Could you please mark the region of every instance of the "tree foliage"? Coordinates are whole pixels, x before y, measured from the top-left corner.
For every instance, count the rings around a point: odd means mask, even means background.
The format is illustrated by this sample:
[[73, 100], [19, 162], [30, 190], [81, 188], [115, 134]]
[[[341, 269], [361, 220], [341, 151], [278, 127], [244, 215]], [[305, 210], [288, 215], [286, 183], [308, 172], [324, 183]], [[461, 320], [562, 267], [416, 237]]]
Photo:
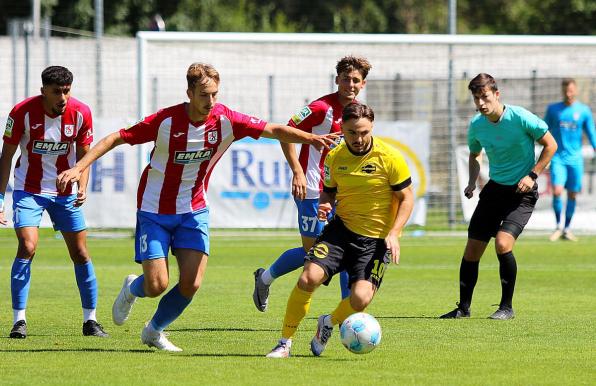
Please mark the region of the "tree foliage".
[[[150, 20], [158, 12], [166, 22], [166, 29], [172, 31], [263, 32], [376, 33], [447, 33], [448, 0], [237, 0], [104, 0], [104, 29], [106, 34], [133, 36], [137, 31], [148, 29]], [[596, 33], [596, 0], [458, 0], [458, 33], [499, 34], [567, 34], [592, 35]], [[92, 31], [94, 20], [94, 0], [42, 0], [42, 12], [51, 18], [54, 25]], [[0, 5], [4, 12], [0, 17], [0, 28], [6, 25], [6, 20], [12, 17], [26, 17], [30, 12], [26, 1], [16, 0], [0, 0]]]

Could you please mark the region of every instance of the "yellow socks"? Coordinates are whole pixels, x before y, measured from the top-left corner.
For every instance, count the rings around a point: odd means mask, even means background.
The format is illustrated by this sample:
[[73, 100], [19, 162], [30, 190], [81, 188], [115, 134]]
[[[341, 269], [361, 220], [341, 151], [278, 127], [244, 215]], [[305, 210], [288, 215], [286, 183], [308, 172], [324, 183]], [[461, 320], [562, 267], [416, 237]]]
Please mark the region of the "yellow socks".
[[358, 312], [351, 307], [350, 300], [350, 296], [342, 300], [338, 305], [336, 309], [331, 313], [331, 321], [334, 326], [341, 323], [349, 316], [354, 313]]
[[308, 311], [311, 303], [313, 292], [308, 292], [301, 289], [296, 284], [288, 300], [282, 331], [282, 337], [285, 339], [291, 339], [295, 333], [298, 326]]

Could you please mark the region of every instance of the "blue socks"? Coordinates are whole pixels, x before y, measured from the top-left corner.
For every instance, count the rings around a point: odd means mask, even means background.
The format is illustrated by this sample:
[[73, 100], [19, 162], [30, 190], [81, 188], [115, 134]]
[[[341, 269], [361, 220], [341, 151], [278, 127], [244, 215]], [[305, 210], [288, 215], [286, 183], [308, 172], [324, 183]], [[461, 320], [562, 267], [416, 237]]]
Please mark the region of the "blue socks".
[[22, 310], [26, 309], [27, 301], [29, 292], [31, 275], [31, 260], [15, 258], [12, 266], [11, 275], [11, 284], [12, 306], [13, 310]]
[[348, 287], [349, 280], [349, 276], [347, 272], [348, 271], [342, 271], [340, 274], [340, 283], [341, 295], [342, 299], [349, 297], [351, 292], [349, 286]]
[[558, 229], [558, 227], [560, 223], [562, 210], [562, 200], [560, 196], [553, 196], [552, 204], [556, 219], [556, 225]]
[[277, 278], [304, 266], [304, 258], [306, 253], [303, 247], [296, 248], [290, 249], [281, 254], [278, 258], [269, 268], [270, 273], [273, 278]]
[[130, 285], [130, 291], [132, 295], [142, 298], [146, 296], [144, 289], [144, 275], [141, 275], [135, 279]]
[[95, 309], [97, 305], [97, 299], [98, 287], [93, 265], [91, 261], [84, 264], [75, 264], [74, 267], [76, 280], [80, 295], [82, 306], [85, 309]]
[[192, 298], [189, 299], [185, 297], [180, 293], [178, 284], [171, 289], [168, 293], [161, 298], [157, 309], [151, 321], [150, 320], [151, 327], [158, 331], [162, 331], [175, 320], [179, 317], [184, 310], [191, 302]]
[[565, 221], [565, 229], [569, 228], [570, 223], [575, 211], [576, 205], [576, 200], [574, 200], [568, 199], [566, 204]]

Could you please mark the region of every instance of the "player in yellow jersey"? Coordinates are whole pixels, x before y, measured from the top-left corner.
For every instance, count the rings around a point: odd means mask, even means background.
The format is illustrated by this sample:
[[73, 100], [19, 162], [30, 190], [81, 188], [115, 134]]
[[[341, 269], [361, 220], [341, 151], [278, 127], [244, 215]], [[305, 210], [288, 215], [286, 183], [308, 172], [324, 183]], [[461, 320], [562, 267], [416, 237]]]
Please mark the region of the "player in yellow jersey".
[[304, 270], [288, 300], [282, 331], [282, 337], [267, 357], [274, 358], [284, 358], [290, 356], [293, 335], [308, 311], [314, 291], [322, 284], [327, 285], [335, 273], [345, 270], [349, 273], [350, 296], [342, 300], [332, 313], [318, 317], [317, 332], [311, 343], [311, 350], [316, 357], [321, 355], [332, 333], [334, 325], [339, 324], [351, 314], [363, 311], [370, 303], [381, 284], [385, 269], [390, 260], [397, 264], [401, 255], [398, 237], [410, 216], [414, 203], [410, 173], [406, 163], [399, 151], [377, 138], [372, 137], [374, 114], [371, 108], [362, 104], [354, 103], [345, 107], [342, 114], [342, 132], [345, 140], [330, 152], [325, 159], [325, 170], [324, 187], [319, 199], [318, 218], [325, 220], [335, 204], [337, 213], [324, 229], [307, 255]]

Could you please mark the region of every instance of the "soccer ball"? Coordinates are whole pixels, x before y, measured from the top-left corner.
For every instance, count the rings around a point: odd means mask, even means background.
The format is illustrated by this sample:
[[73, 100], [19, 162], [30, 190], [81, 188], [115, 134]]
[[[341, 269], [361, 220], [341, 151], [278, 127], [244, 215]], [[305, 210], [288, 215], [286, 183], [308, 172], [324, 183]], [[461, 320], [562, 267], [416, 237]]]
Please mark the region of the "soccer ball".
[[363, 354], [371, 352], [381, 342], [381, 328], [377, 320], [372, 316], [366, 313], [361, 312], [350, 315], [343, 323], [340, 328], [340, 338], [343, 345], [350, 351], [357, 354]]

